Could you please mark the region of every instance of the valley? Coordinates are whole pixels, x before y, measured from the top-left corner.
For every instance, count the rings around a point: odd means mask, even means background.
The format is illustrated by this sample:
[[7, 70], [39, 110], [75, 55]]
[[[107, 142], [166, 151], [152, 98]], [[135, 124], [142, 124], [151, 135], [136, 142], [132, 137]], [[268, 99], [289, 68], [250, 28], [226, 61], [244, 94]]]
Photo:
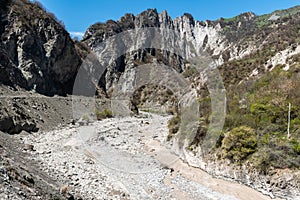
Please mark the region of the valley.
[[125, 14], [118, 19], [91, 24], [80, 39], [71, 37], [63, 22], [50, 12], [38, 1], [20, 0], [0, 0], [0, 199], [206, 199], [279, 199], [300, 200], [300, 13], [300, 6], [261, 15], [248, 12], [229, 18], [200, 21], [188, 13], [172, 18], [166, 10], [159, 12], [154, 8], [146, 9], [138, 14]]

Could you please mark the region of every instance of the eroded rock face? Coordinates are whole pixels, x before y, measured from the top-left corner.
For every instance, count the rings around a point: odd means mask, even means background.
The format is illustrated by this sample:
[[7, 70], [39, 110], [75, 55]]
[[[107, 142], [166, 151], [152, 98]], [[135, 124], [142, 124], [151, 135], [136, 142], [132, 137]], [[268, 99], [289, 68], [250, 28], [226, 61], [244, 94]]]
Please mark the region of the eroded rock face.
[[53, 15], [47, 13], [43, 10], [42, 6], [37, 3], [33, 4], [23, 0], [3, 0], [1, 3], [1, 9], [0, 32], [1, 37], [0, 44], [0, 70], [1, 74], [0, 82], [5, 85], [16, 86], [29, 90], [34, 89], [38, 92], [48, 95], [59, 94], [64, 94], [70, 92], [72, 87], [72, 82], [80, 64], [81, 60], [75, 49], [74, 44], [69, 35], [61, 24], [57, 21]]
[[[112, 60], [105, 73], [105, 79], [100, 83], [104, 86], [104, 90], [107, 91], [109, 96], [119, 78], [122, 73], [126, 72], [127, 69], [147, 63], [161, 63], [170, 66], [180, 73], [186, 70], [186, 58], [202, 55], [201, 52], [205, 51], [208, 55], [212, 57], [217, 66], [231, 59], [246, 55], [250, 53], [256, 49], [255, 45], [250, 44], [246, 47], [242, 48], [239, 42], [244, 37], [241, 37], [233, 41], [231, 35], [227, 36], [224, 32], [226, 26], [236, 30], [238, 26], [242, 27], [254, 23], [253, 20], [256, 16], [252, 13], [246, 13], [239, 16], [240, 20], [240, 24], [225, 22], [221, 19], [216, 21], [207, 21], [203, 22], [195, 20], [192, 15], [186, 13], [182, 16], [174, 19], [171, 18], [166, 11], [158, 13], [156, 9], [149, 9], [135, 16], [131, 14], [126, 14], [117, 21], [109, 20], [105, 23], [97, 23], [89, 27], [84, 36], [82, 42], [98, 53], [104, 49], [99, 50], [99, 46], [103, 45], [110, 37], [129, 30], [151, 27], [174, 30], [179, 38], [176, 39], [180, 48], [181, 55], [176, 54], [169, 51], [158, 49], [141, 49], [125, 53], [124, 55], [115, 60]], [[116, 42], [111, 53], [117, 55], [119, 50], [124, 48], [123, 42]], [[142, 36], [134, 39], [136, 43], [141, 44], [151, 41], [146, 41], [145, 37], [141, 35]], [[162, 37], [171, 39], [167, 32], [162, 34]], [[237, 35], [241, 33], [237, 32]]]

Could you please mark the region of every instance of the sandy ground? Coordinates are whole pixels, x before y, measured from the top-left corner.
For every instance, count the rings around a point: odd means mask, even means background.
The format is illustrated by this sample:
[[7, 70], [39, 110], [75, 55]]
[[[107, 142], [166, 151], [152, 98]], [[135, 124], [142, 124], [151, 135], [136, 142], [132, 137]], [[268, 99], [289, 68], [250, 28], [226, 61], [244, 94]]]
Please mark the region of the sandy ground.
[[84, 126], [80, 126], [76, 125], [60, 130], [16, 137], [23, 137], [24, 143], [33, 144], [35, 151], [32, 152], [32, 156], [35, 161], [39, 162], [42, 170], [47, 171], [54, 179], [61, 180], [67, 184], [67, 188], [73, 193], [78, 194], [88, 199], [193, 199], [197, 200], [206, 199], [238, 199], [249, 200], [270, 199], [270, 198], [250, 188], [240, 184], [214, 178], [202, 170], [195, 168], [189, 166], [181, 160], [164, 145], [166, 136], [168, 132], [167, 125], [170, 116], [162, 116], [154, 114], [144, 113], [142, 117], [128, 117], [107, 119]]

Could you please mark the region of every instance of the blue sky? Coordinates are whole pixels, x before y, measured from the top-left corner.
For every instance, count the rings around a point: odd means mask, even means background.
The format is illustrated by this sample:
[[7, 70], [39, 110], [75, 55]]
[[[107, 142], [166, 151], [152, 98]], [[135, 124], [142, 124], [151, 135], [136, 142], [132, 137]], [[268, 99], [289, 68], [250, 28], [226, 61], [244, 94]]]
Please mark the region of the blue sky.
[[110, 19], [117, 20], [126, 13], [130, 13], [137, 14], [149, 8], [157, 8], [158, 12], [166, 10], [172, 18], [180, 16], [186, 12], [192, 14], [196, 20], [206, 20], [208, 19], [213, 20], [222, 17], [227, 18], [232, 17], [244, 12], [251, 11], [257, 14], [262, 14], [269, 13], [275, 10], [289, 8], [300, 4], [300, 0], [37, 0], [42, 3], [47, 10], [55, 14], [57, 18], [63, 21], [67, 29], [73, 36], [82, 34], [91, 25], [96, 22], [104, 22]]

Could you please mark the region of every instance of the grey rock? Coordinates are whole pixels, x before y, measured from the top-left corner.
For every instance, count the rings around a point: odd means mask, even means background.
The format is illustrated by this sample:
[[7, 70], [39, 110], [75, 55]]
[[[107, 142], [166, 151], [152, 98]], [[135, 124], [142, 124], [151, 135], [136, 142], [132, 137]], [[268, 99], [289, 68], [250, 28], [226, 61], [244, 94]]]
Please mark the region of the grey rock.
[[0, 131], [7, 132], [8, 132], [13, 129], [14, 123], [12, 118], [7, 116], [1, 116], [0, 119]]
[[81, 60], [76, 51], [74, 44], [69, 35], [61, 24], [57, 21], [55, 17], [49, 14], [37, 3], [34, 4], [21, 0], [15, 1], [5, 1], [1, 4], [0, 35], [2, 39], [0, 43], [0, 83], [16, 87], [16, 86], [48, 95], [70, 93], [72, 88], [72, 82], [77, 71], [78, 66], [81, 64]]
[[25, 144], [23, 148], [23, 150], [28, 151], [33, 151], [34, 149], [34, 145], [30, 144]]
[[31, 132], [36, 132], [39, 130], [34, 122], [23, 121], [22, 119], [19, 119], [15, 117], [5, 116], [1, 116], [0, 119], [0, 131], [6, 132], [10, 134], [14, 134], [19, 133], [22, 131]]

